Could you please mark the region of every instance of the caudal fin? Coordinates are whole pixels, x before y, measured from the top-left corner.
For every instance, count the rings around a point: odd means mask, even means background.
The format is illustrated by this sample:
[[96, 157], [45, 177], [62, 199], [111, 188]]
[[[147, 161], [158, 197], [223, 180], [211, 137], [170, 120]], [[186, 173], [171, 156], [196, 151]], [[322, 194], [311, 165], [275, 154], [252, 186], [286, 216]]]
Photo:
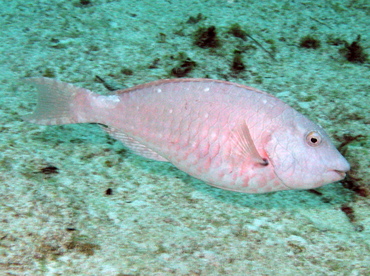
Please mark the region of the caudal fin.
[[86, 122], [79, 115], [79, 109], [82, 109], [78, 105], [77, 97], [91, 94], [92, 92], [86, 89], [76, 87], [70, 84], [49, 78], [30, 78], [25, 80], [36, 87], [38, 91], [37, 99], [38, 99], [37, 105], [35, 111], [29, 115], [23, 116], [23, 119], [30, 122], [45, 125], [51, 125], [68, 124]]

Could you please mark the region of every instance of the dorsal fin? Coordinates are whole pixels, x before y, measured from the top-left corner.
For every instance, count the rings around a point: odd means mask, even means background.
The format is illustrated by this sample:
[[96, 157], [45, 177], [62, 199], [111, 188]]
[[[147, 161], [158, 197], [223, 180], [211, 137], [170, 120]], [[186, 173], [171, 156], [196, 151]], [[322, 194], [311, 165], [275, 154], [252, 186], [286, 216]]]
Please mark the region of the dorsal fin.
[[237, 126], [233, 132], [232, 139], [233, 143], [235, 144], [236, 150], [235, 152], [246, 157], [251, 159], [257, 163], [262, 165], [264, 166], [268, 165], [268, 160], [262, 157], [261, 156], [258, 152], [253, 141], [248, 127], [245, 121], [243, 121], [241, 125]]
[[269, 97], [277, 99], [276, 97], [263, 91], [257, 89], [252, 87], [240, 84], [234, 83], [228, 81], [211, 79], [205, 78], [176, 78], [174, 79], [164, 79], [158, 80], [143, 84], [136, 85], [132, 87], [115, 91], [116, 94], [121, 94], [128, 93], [140, 90], [151, 87], [160, 86], [167, 84], [186, 83], [200, 83], [200, 85], [207, 83], [214, 84], [219, 83], [217, 84], [222, 84], [240, 88], [255, 92], [255, 93], [259, 93]]

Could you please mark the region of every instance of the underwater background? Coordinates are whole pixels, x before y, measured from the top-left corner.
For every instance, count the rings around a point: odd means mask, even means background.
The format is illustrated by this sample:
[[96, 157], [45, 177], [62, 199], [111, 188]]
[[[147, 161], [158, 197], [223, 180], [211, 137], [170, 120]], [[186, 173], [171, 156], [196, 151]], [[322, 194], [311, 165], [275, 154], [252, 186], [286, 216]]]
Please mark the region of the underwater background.
[[[322, 275], [370, 275], [370, 95], [370, 2], [366, 0], [266, 1], [220, 0], [198, 1], [150, 0], [136, 1], [114, 0], [14, 0], [0, 2], [0, 85], [0, 275]], [[21, 116], [32, 112], [36, 102], [35, 89], [24, 83], [23, 78], [40, 76], [55, 78], [105, 94], [115, 90], [159, 79], [181, 77], [204, 77], [231, 81], [259, 88], [278, 97], [325, 128], [352, 168], [346, 179], [312, 191], [286, 191], [257, 195], [243, 194], [217, 189], [187, 175], [169, 164], [148, 160], [133, 154], [93, 124], [54, 126], [39, 126], [22, 121]]]

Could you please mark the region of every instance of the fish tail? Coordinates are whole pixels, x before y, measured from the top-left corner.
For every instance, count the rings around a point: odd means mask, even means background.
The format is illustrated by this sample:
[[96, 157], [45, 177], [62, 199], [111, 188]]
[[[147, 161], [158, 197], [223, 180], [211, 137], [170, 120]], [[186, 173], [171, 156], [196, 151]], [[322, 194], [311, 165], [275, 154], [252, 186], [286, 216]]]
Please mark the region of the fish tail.
[[36, 86], [38, 92], [37, 99], [38, 99], [35, 111], [32, 114], [21, 117], [25, 120], [34, 123], [45, 125], [56, 125], [89, 122], [84, 115], [84, 100], [92, 94], [92, 92], [86, 89], [80, 88], [64, 82], [48, 78], [29, 78], [25, 80], [35, 86]]

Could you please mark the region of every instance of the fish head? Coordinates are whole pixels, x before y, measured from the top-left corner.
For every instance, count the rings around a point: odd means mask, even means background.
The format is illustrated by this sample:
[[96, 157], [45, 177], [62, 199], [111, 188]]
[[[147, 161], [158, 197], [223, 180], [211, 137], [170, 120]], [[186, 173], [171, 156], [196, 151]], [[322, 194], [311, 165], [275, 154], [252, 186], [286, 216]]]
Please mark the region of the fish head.
[[350, 170], [350, 165], [334, 146], [326, 132], [320, 127], [301, 114], [294, 110], [282, 118], [271, 133], [265, 149], [276, 175], [287, 188], [292, 189], [310, 189], [341, 180], [346, 176], [346, 172]]

